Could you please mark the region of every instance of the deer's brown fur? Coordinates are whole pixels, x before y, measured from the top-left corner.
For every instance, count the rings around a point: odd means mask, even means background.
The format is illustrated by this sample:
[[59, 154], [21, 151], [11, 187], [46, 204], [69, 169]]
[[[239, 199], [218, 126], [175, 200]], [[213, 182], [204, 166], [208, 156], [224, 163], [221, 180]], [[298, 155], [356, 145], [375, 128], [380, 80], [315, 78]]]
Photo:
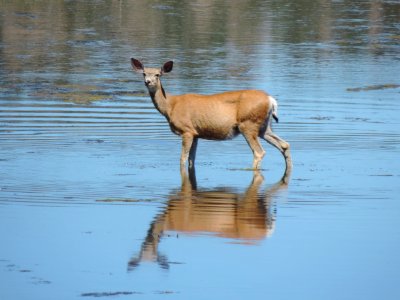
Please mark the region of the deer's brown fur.
[[224, 140], [232, 138], [241, 133], [245, 138], [253, 152], [253, 169], [258, 169], [265, 152], [259, 142], [258, 137], [262, 138], [279, 150], [285, 158], [286, 168], [292, 168], [291, 157], [288, 143], [273, 133], [271, 127], [272, 116], [277, 120], [276, 110], [277, 104], [276, 100], [265, 92], [257, 90], [241, 90], [209, 95], [190, 94], [176, 95], [171, 95], [165, 92], [160, 80], [162, 75], [171, 71], [173, 66], [173, 61], [166, 62], [161, 69], [151, 68], [145, 68], [141, 62], [132, 57], [131, 64], [134, 70], [143, 74], [145, 84], [149, 91], [153, 103], [159, 112], [166, 117], [172, 131], [182, 137], [181, 167], [185, 166], [187, 160], [189, 159], [189, 168], [194, 166], [198, 138], [217, 140]]

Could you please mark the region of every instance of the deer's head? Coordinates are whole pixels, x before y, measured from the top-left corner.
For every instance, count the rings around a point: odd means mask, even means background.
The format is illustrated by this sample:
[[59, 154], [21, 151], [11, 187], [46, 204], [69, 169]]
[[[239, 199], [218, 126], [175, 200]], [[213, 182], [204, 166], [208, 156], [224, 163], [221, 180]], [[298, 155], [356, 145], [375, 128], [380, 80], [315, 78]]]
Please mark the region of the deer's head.
[[131, 58], [131, 64], [134, 70], [139, 73], [142, 73], [144, 78], [144, 82], [146, 86], [149, 90], [154, 92], [159, 88], [161, 87], [160, 77], [165, 73], [172, 71], [173, 65], [173, 61], [169, 61], [164, 64], [160, 69], [154, 68], [145, 68], [142, 63], [138, 60], [133, 58]]

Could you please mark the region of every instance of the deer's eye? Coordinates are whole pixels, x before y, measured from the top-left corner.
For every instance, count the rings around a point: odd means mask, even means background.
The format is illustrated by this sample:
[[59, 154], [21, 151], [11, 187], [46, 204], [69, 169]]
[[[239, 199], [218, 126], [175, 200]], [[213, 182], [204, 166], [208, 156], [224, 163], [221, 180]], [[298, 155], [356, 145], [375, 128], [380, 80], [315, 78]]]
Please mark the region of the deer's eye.
[[143, 76], [146, 77], [146, 75], [147, 74], [143, 73]]
[[155, 74], [155, 77], [160, 77], [160, 74]]

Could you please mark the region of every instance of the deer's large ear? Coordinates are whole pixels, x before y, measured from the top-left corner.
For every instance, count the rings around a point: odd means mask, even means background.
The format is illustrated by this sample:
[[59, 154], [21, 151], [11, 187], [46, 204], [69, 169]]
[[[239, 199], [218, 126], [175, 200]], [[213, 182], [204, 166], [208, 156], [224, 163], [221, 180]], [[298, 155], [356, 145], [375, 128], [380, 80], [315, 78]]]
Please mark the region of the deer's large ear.
[[172, 71], [173, 67], [173, 61], [169, 61], [165, 63], [161, 69], [162, 73], [168, 73]]
[[144, 67], [142, 63], [138, 60], [133, 58], [131, 58], [131, 64], [133, 68], [136, 72], [142, 72], [144, 69]]

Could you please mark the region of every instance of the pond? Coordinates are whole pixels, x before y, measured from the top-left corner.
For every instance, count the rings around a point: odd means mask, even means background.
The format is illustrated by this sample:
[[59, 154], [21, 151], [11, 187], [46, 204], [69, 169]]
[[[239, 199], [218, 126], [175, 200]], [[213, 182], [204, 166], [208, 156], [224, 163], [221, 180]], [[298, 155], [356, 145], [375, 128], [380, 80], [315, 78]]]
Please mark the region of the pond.
[[[0, 12], [0, 257], [1, 299], [166, 299], [261, 299], [400, 299], [400, 158], [400, 3], [396, 1], [191, 1], [39, 1], [2, 1]], [[181, 139], [170, 131], [167, 121], [153, 106], [141, 75], [132, 71], [130, 57], [138, 58], [148, 67], [160, 67], [168, 60], [174, 60], [174, 70], [162, 78], [164, 88], [171, 94], [197, 93], [210, 94], [239, 89], [262, 89], [274, 96], [279, 102], [279, 123], [273, 124], [274, 131], [291, 144], [293, 171], [285, 174], [285, 161], [276, 149], [263, 142], [266, 153], [260, 171], [251, 171], [252, 154], [243, 136], [227, 141], [199, 141], [195, 174], [181, 173], [179, 167]]]

